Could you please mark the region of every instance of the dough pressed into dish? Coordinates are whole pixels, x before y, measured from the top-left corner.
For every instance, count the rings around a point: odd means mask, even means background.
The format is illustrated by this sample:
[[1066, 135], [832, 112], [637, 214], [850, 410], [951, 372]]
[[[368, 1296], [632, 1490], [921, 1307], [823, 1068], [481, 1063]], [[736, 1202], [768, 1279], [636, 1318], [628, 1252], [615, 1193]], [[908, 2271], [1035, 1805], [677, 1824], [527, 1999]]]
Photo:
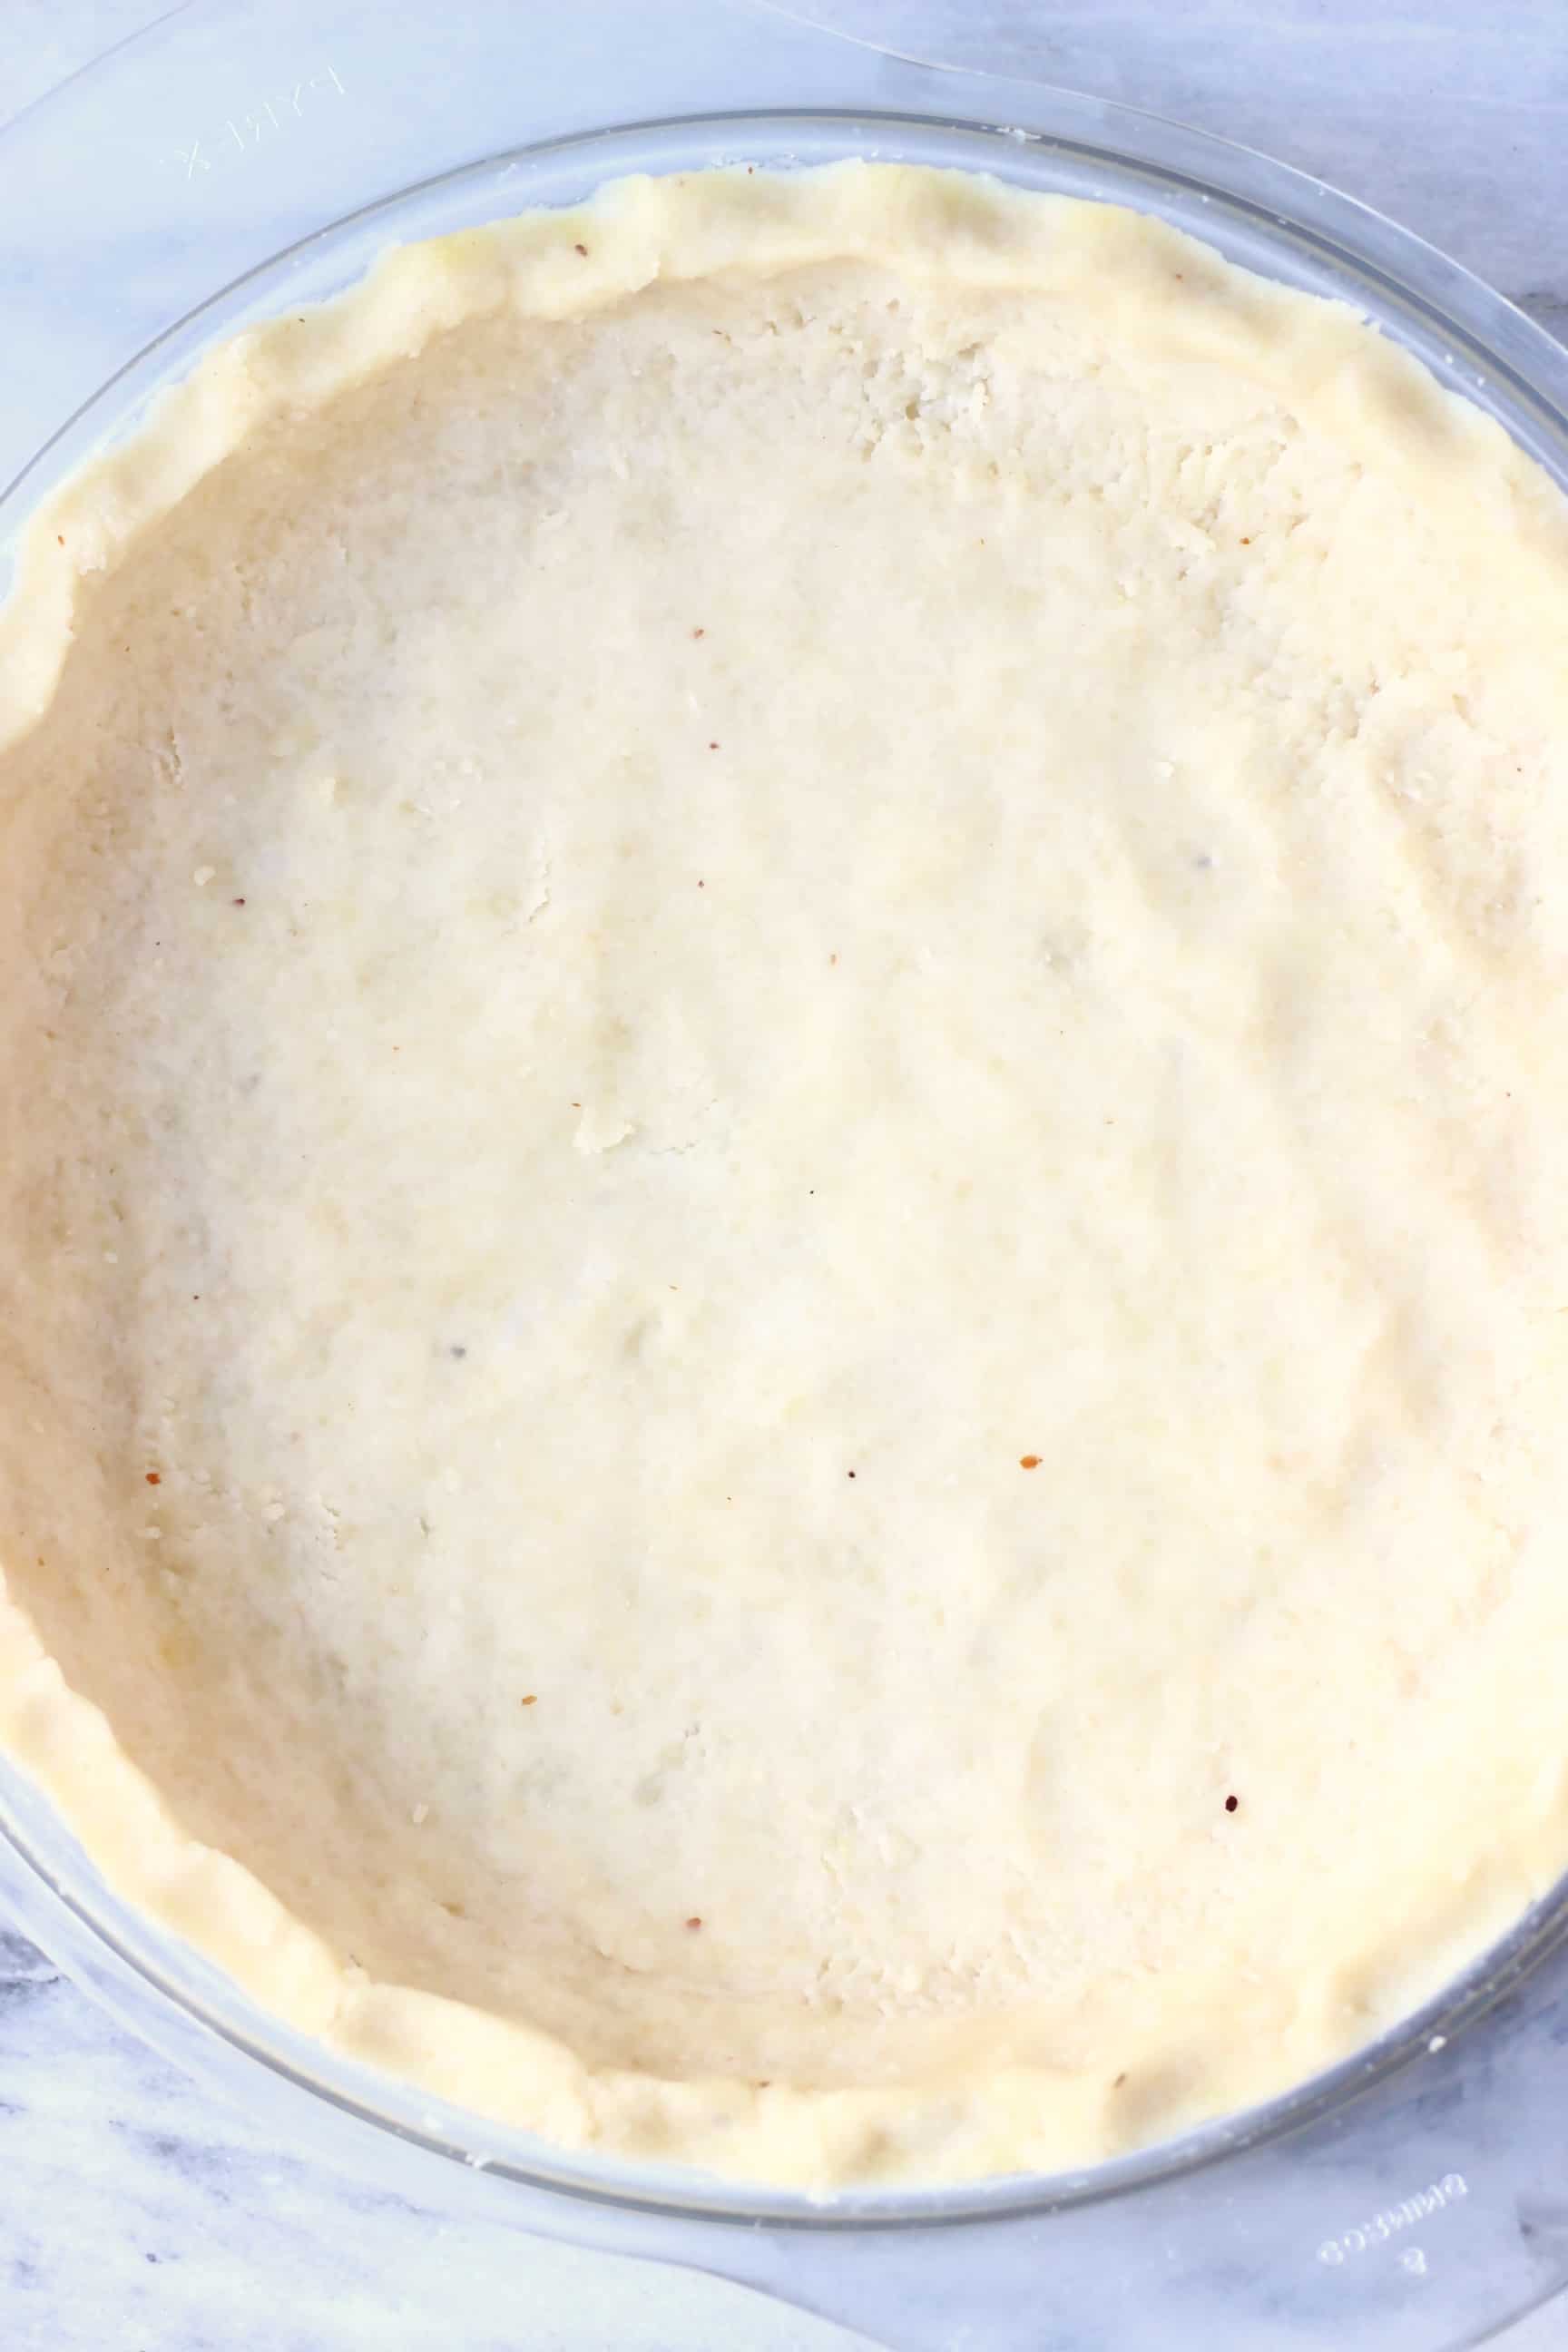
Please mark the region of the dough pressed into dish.
[[1568, 525], [1558, 493], [1502, 434], [1344, 310], [1268, 285], [1151, 220], [960, 176], [859, 166], [624, 183], [588, 205], [392, 254], [353, 294], [231, 341], [39, 516], [0, 633], [0, 1731], [117, 1884], [306, 2032], [562, 2144], [819, 2186], [1079, 2164], [1298, 2083], [1432, 1991], [1567, 1865]]

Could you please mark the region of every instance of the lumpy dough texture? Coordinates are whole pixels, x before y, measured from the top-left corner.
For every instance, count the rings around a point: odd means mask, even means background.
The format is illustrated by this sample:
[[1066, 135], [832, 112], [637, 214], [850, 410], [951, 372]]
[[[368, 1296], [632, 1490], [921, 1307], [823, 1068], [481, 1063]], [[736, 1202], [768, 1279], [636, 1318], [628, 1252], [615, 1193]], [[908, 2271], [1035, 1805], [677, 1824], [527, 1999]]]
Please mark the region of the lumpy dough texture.
[[649, 184], [393, 259], [359, 295], [236, 345], [39, 522], [14, 611], [0, 891], [5, 1559], [0, 1718], [129, 1887], [313, 2031], [563, 2140], [817, 2182], [1079, 2161], [1299, 2080], [1436, 1985], [1568, 1861], [1563, 1708], [1568, 1049], [1563, 655], [1568, 540], [1556, 495], [1507, 442], [1342, 310], [1268, 288], [1151, 222], [935, 175], [865, 169]]

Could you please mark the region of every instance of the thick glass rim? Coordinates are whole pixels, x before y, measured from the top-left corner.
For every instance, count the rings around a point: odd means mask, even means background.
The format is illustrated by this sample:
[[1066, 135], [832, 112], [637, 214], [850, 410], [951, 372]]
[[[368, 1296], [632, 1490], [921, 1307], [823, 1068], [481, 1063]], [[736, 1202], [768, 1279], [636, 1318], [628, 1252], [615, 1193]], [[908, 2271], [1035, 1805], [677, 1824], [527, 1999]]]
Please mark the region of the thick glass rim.
[[[805, 163], [921, 143], [1021, 184], [1059, 188], [1074, 171], [1111, 173], [1149, 192], [1151, 211], [1211, 207], [1213, 242], [1225, 220], [1253, 238], [1257, 267], [1294, 259], [1299, 284], [1326, 274], [1373, 297], [1378, 324], [1389, 324], [1452, 385], [1491, 411], [1561, 483], [1568, 484], [1568, 354], [1512, 305], [1410, 234], [1312, 178], [1229, 142], [1143, 111], [1040, 86], [1026, 90], [1026, 112], [1039, 130], [967, 115], [769, 106], [648, 117], [533, 141], [426, 177], [341, 215], [231, 279], [139, 349], [58, 427], [0, 495], [0, 531], [188, 366], [214, 338], [279, 306], [362, 275], [366, 240], [414, 209], [459, 212], [468, 197], [496, 188], [501, 212], [530, 201], [528, 176], [569, 160], [589, 185], [645, 164], [647, 152], [717, 140], [737, 157]], [[1370, 2046], [1268, 2104], [1080, 2172], [999, 2178], [954, 2187], [839, 2193], [829, 2202], [752, 2184], [594, 2158], [582, 2160], [450, 2108], [413, 2086], [338, 2060], [268, 2017], [196, 1953], [185, 1957], [168, 1932], [122, 1907], [79, 1850], [56, 1868], [44, 1855], [68, 1838], [47, 1801], [0, 1768], [0, 1835], [37, 1884], [56, 1922], [93, 1940], [147, 1998], [136, 2029], [158, 2042], [153, 2002], [168, 2004], [205, 2034], [299, 2092], [377, 2131], [534, 2191], [641, 2215], [818, 2231], [883, 2231], [1043, 2216], [1126, 2196], [1225, 2162], [1342, 2113], [1441, 2036], [1468, 2028], [1568, 1938], [1568, 1875], [1454, 1982]], [[999, 87], [955, 68], [942, 70], [956, 97]], [[334, 278], [346, 247], [353, 265]]]
[[[488, 2123], [405, 2082], [339, 2057], [265, 2011], [214, 1963], [115, 1895], [70, 1832], [60, 1830], [47, 1798], [0, 1759], [0, 1845], [25, 1871], [50, 1916], [32, 1916], [26, 1903], [18, 1924], [50, 1946], [87, 1937], [108, 1962], [114, 1981], [94, 1986], [154, 2046], [163, 2046], [156, 2004], [174, 2011], [205, 2039], [263, 2070], [289, 2092], [331, 2106], [345, 2118], [437, 2157], [527, 2189], [603, 2209], [654, 2218], [820, 2232], [944, 2228], [1056, 2214], [1125, 2198], [1178, 2178], [1185, 2179], [1285, 2139], [1343, 2111], [1433, 2045], [1466, 2032], [1568, 1941], [1568, 1875], [1458, 1978], [1370, 2045], [1268, 2103], [1213, 2120], [1172, 2139], [1071, 2172], [994, 2177], [945, 2187], [837, 2192], [830, 2200], [678, 2168], [573, 2157], [515, 2129]], [[190, 2042], [182, 2040], [176, 2062], [204, 2071]], [[60, 1866], [45, 1861], [39, 1846], [68, 1844]], [[522, 2140], [530, 2152], [509, 2157], [499, 2143]]]

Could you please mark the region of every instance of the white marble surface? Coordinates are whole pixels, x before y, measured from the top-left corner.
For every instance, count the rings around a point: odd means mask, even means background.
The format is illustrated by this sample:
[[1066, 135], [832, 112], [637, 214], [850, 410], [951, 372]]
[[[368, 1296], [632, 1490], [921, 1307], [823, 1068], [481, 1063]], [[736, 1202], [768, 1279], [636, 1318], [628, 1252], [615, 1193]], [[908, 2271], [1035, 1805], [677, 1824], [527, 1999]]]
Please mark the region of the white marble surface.
[[[124, 2035], [0, 1923], [0, 2348], [18, 2352], [848, 2352], [863, 2340], [714, 2282], [541, 2243], [487, 2224], [461, 2225], [365, 2189], [278, 2148]], [[1488, 11], [1470, 0], [798, 0], [798, 9], [925, 58], [1031, 74], [1175, 114], [1273, 152], [1367, 199], [1470, 264], [1556, 329], [1568, 326], [1568, 0], [1516, 0]], [[157, 11], [157, 0], [0, 0], [0, 121]], [[1509, 2333], [1507, 2352], [1568, 2352], [1568, 2308], [1556, 2305]]]

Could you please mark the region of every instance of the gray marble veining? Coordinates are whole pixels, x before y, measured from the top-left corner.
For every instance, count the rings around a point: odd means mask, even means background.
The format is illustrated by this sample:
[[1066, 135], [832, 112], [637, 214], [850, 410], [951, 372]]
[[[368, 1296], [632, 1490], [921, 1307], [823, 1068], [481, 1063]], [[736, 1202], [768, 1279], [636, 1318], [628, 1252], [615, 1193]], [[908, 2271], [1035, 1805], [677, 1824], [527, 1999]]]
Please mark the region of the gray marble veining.
[[[849, 2352], [861, 2339], [714, 2281], [577, 2252], [485, 2224], [461, 2225], [281, 2151], [117, 2028], [20, 1937], [0, 1927], [0, 2347], [13, 2352]], [[929, 60], [1037, 77], [1181, 117], [1275, 153], [1361, 196], [1465, 261], [1556, 330], [1568, 324], [1568, 10], [1563, 0], [1518, 0], [1489, 11], [1468, 0], [798, 0], [796, 11]], [[0, 6], [0, 121], [157, 12], [157, 0], [5, 0]], [[1507, 2352], [1568, 2352], [1568, 2311], [1556, 2305], [1510, 2334]], [[1543, 2200], [1562, 2204], [1568, 2184], [1542, 2183]]]

